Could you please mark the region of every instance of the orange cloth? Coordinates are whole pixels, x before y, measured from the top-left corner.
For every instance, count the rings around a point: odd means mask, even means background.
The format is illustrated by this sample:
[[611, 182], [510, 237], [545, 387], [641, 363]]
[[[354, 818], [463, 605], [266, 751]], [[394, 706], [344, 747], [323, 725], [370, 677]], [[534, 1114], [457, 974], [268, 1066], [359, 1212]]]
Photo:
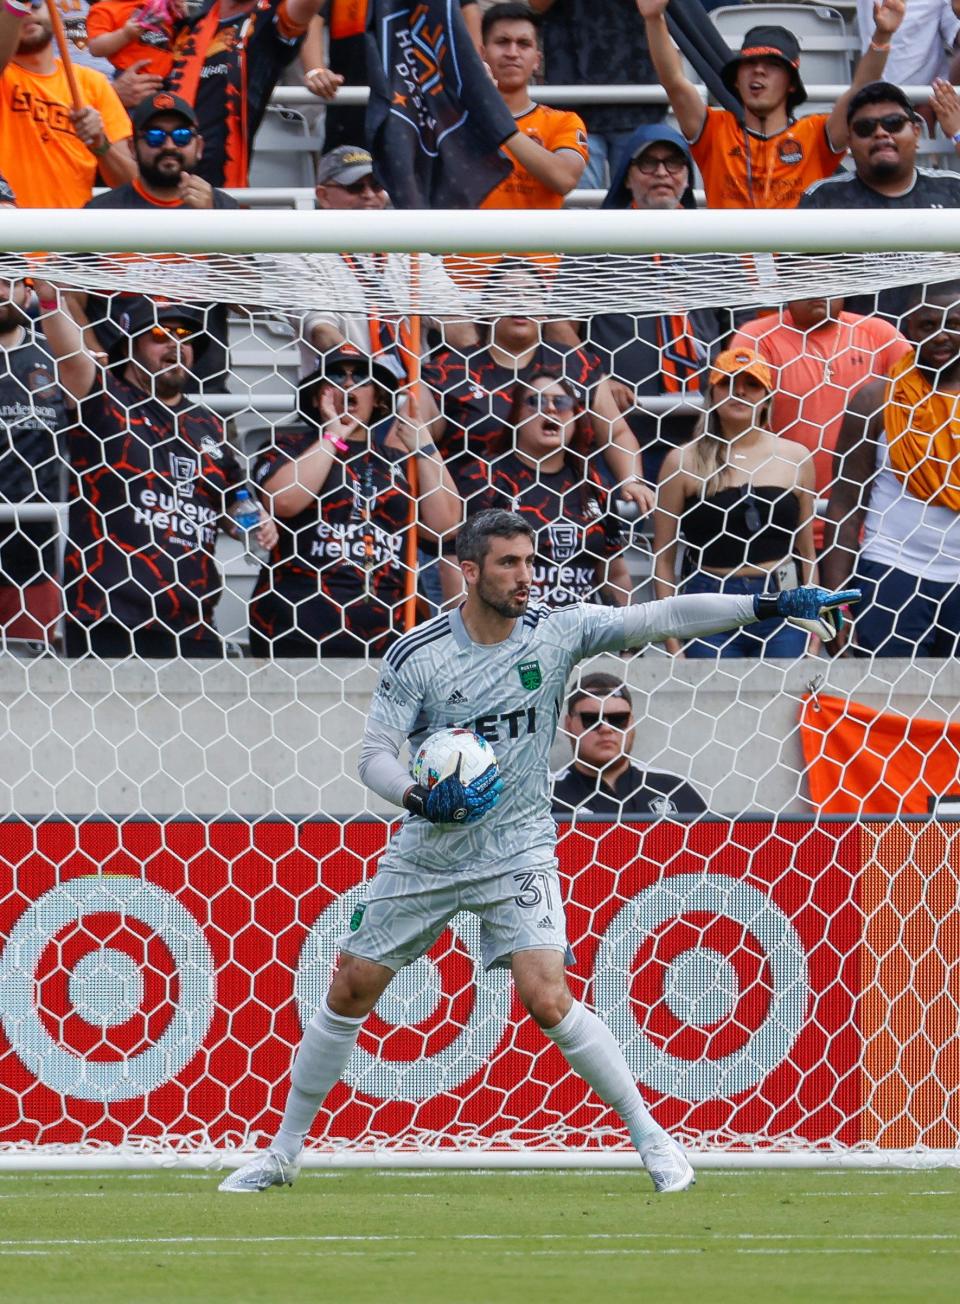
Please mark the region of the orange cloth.
[[[44, 75], [34, 73], [10, 62], [0, 77], [0, 170], [13, 188], [20, 208], [81, 208], [91, 198], [98, 160], [75, 134], [69, 115], [72, 103], [68, 82], [59, 58], [53, 73]], [[131, 137], [132, 129], [127, 113], [112, 86], [102, 74], [79, 65], [73, 65], [82, 103], [99, 110], [107, 138], [112, 142]]]
[[891, 468], [913, 496], [923, 501], [960, 513], [960, 395], [933, 389], [916, 366], [913, 354], [894, 367], [887, 390], [884, 419]]
[[[140, 60], [147, 59], [150, 63], [140, 71], [165, 78], [172, 67], [172, 55], [170, 51], [171, 36], [169, 32], [145, 32], [144, 38], [134, 39], [107, 57], [112, 65], [119, 70], [123, 70]], [[121, 29], [131, 16], [143, 7], [142, 0], [100, 0], [89, 8], [87, 20], [87, 40], [112, 33]]]
[[960, 724], [910, 718], [889, 712], [881, 712], [828, 695], [804, 698], [800, 715], [800, 730], [811, 800], [820, 814], [927, 814], [929, 796], [960, 791]]
[[[529, 111], [516, 118], [517, 129], [532, 138], [551, 152], [569, 148], [586, 160], [588, 156], [586, 129], [581, 118], [573, 112], [557, 110], [544, 105], [536, 105]], [[565, 197], [550, 189], [521, 166], [507, 147], [502, 150], [513, 163], [513, 172], [497, 185], [480, 205], [480, 209], [561, 209]]]
[[[795, 207], [804, 191], [815, 182], [830, 176], [837, 170], [845, 151], [835, 154], [830, 145], [826, 131], [827, 114], [813, 114], [799, 120], [766, 140], [746, 131], [728, 110], [709, 108], [700, 137], [689, 147], [703, 178], [708, 208], [738, 208], [778, 209]], [[748, 172], [745, 144], [749, 149], [750, 168]]]
[[768, 315], [743, 325], [734, 337], [730, 348], [753, 347], [775, 369], [775, 392], [771, 425], [776, 434], [803, 444], [814, 456], [817, 495], [825, 495], [833, 479], [833, 454], [846, 408], [853, 393], [869, 380], [889, 375], [894, 365], [910, 351], [910, 345], [893, 325], [881, 318], [841, 312], [838, 322], [830, 322], [805, 333], [796, 327], [788, 308], [782, 314]]
[[329, 30], [331, 39], [337, 40], [360, 35], [366, 30], [368, 5], [366, 0], [330, 0], [328, 15]]

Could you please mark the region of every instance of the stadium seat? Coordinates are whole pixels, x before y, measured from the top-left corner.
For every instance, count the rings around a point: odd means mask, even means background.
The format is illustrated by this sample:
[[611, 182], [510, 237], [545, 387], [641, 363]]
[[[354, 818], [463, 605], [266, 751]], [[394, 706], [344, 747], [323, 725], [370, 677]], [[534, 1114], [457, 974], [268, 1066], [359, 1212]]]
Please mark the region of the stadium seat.
[[313, 187], [315, 180], [316, 159], [322, 140], [312, 134], [306, 118], [297, 110], [270, 105], [257, 132], [250, 170], [250, 185], [254, 187]]
[[802, 52], [801, 71], [806, 85], [848, 85], [861, 51], [859, 36], [848, 24], [838, 10], [831, 7], [802, 4], [751, 4], [728, 6], [713, 10], [711, 17], [716, 27], [732, 49], [739, 49], [746, 31], [760, 24], [776, 24], [785, 27], [797, 36]]

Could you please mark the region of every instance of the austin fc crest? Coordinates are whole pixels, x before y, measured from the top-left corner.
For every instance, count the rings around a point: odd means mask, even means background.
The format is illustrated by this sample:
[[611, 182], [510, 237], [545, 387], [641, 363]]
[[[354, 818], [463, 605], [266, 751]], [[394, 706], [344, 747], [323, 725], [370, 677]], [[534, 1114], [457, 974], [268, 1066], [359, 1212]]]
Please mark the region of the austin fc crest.
[[520, 663], [517, 668], [521, 684], [526, 690], [534, 690], [540, 687], [542, 683], [542, 673], [539, 661], [534, 660]]

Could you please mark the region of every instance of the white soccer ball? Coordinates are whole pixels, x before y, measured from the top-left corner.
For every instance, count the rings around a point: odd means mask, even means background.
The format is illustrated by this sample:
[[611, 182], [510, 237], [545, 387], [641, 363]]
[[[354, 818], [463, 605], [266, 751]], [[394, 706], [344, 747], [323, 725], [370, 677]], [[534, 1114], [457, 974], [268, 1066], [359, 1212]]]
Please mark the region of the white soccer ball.
[[435, 732], [426, 739], [417, 753], [413, 763], [412, 774], [414, 781], [428, 789], [456, 772], [459, 763], [459, 778], [465, 786], [498, 763], [492, 746], [479, 735], [466, 728], [447, 728]]

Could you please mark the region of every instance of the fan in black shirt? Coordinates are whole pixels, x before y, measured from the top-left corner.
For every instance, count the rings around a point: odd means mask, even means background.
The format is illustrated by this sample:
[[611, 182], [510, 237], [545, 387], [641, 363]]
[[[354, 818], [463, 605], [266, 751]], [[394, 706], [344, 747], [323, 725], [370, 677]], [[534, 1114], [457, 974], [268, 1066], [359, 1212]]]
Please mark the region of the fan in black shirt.
[[537, 534], [531, 590], [531, 599], [555, 608], [595, 599], [600, 590], [613, 606], [627, 603], [633, 585], [622, 553], [621, 522], [608, 512], [609, 495], [583, 454], [590, 436], [582, 427], [582, 405], [577, 388], [564, 378], [545, 374], [514, 386], [508, 427], [512, 434], [490, 442], [486, 460], [478, 457], [460, 465], [456, 480], [469, 515], [497, 506], [521, 514]]
[[583, 677], [579, 688], [570, 695], [563, 727], [574, 747], [574, 762], [555, 776], [552, 801], [555, 816], [597, 815], [654, 817], [703, 814], [708, 809], [700, 796], [687, 782], [673, 775], [642, 770], [630, 761], [636, 727], [629, 690], [613, 675], [598, 673]]
[[[137, 178], [91, 199], [84, 207], [96, 209], [202, 209], [223, 210], [240, 208], [235, 198], [198, 176], [196, 169], [203, 155], [204, 143], [193, 108], [186, 101], [163, 90], [145, 99], [131, 113], [134, 130], [132, 146], [139, 170]], [[194, 375], [205, 393], [225, 391], [228, 374], [227, 339], [227, 304], [219, 303], [202, 306], [205, 318], [202, 347], [195, 359]], [[104, 350], [109, 352], [120, 337], [104, 299], [90, 294], [82, 308]], [[78, 298], [72, 298], [76, 310]]]
[[301, 388], [302, 427], [280, 432], [256, 463], [254, 478], [281, 525], [277, 547], [258, 579], [252, 599], [250, 644], [253, 655], [295, 657], [382, 655], [401, 634], [406, 625], [407, 563], [406, 542], [409, 529], [431, 544], [456, 529], [461, 503], [436, 447], [424, 440], [425, 431], [396, 417], [396, 379], [383, 356], [373, 359], [346, 342], [325, 355], [319, 369]]
[[[243, 476], [215, 415], [186, 397], [200, 316], [188, 306], [138, 299], [120, 324], [126, 332], [104, 372], [86, 350], [77, 321], [57, 303], [54, 287], [37, 282], [45, 331], [63, 391], [76, 407], [77, 419], [67, 434], [72, 475], [64, 580], [67, 611], [66, 643], [67, 655], [220, 657], [224, 652], [212, 618], [222, 585], [213, 547]], [[270, 549], [278, 539], [274, 522], [262, 517], [257, 541]]]
[[[798, 202], [799, 210], [960, 208], [960, 175], [953, 172], [916, 167], [917, 149], [924, 125], [903, 91], [891, 83], [877, 82], [868, 84], [852, 97], [848, 106], [849, 144], [856, 171], [839, 173], [809, 188]], [[878, 311], [898, 324], [912, 295], [911, 286], [900, 286], [872, 295], [847, 298], [846, 310], [867, 315]]]

